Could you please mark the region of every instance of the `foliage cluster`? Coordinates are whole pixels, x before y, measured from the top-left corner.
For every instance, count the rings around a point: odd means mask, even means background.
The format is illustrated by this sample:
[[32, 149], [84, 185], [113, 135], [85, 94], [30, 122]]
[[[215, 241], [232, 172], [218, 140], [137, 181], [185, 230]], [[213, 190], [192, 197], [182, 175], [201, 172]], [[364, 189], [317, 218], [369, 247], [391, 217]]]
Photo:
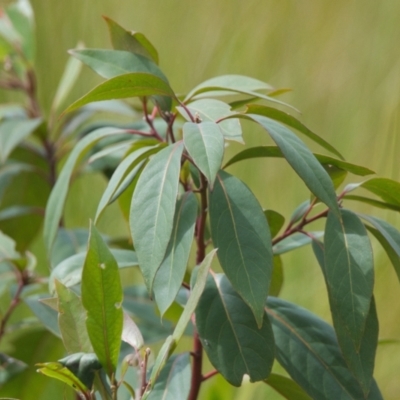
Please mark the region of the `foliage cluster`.
[[[24, 105], [2, 105], [0, 129], [0, 280], [1, 310], [0, 341], [7, 340], [1, 356], [0, 384], [10, 397], [13, 380], [28, 367], [11, 347], [16, 334], [41, 324], [64, 342], [66, 356], [57, 360], [44, 360], [36, 366], [41, 373], [66, 383], [81, 399], [197, 399], [203, 382], [219, 374], [233, 386], [240, 386], [246, 375], [252, 382], [263, 381], [287, 399], [382, 399], [373, 375], [378, 336], [378, 322], [374, 299], [374, 260], [369, 235], [374, 236], [387, 253], [399, 277], [400, 273], [400, 233], [388, 222], [346, 208], [349, 200], [395, 211], [400, 211], [400, 183], [376, 177], [341, 187], [348, 174], [364, 177], [374, 173], [370, 169], [345, 161], [340, 152], [294, 117], [296, 110], [276, 98], [284, 92], [258, 80], [240, 75], [219, 76], [201, 83], [185, 95], [176, 94], [158, 64], [158, 52], [143, 34], [127, 31], [110, 18], [105, 18], [114, 50], [77, 48], [71, 54], [50, 110], [43, 112], [38, 102], [34, 66], [34, 16], [27, 0], [20, 0], [0, 14], [0, 54], [4, 67], [0, 80], [1, 87], [22, 92]], [[285, 159], [312, 194], [286, 219], [273, 209], [263, 210], [248, 186], [226, 170], [236, 163], [259, 157]], [[303, 308], [278, 297], [283, 283], [282, 254], [310, 244], [325, 278], [333, 322], [333, 327]], [[88, 171], [100, 171], [109, 180], [89, 229], [67, 229], [62, 218], [71, 182]], [[226, 161], [223, 154], [230, 141], [243, 142], [242, 119], [259, 125], [271, 139], [271, 145], [247, 148]], [[101, 234], [96, 227], [108, 205], [117, 202], [129, 227], [129, 236], [116, 239]], [[76, 82], [83, 62], [106, 80], [60, 113], [70, 90]], [[42, 229], [50, 273], [40, 272], [30, 246]], [[330, 155], [312, 153], [293, 130], [319, 145]], [[11, 319], [19, 303], [25, 303], [34, 313], [17, 321]], [[175, 352], [183, 336], [193, 336], [192, 351]], [[288, 374], [270, 373], [275, 359]], [[202, 368], [205, 355], [215, 369], [205, 373]], [[149, 350], [150, 343], [163, 342], [156, 356]], [[326, 221], [323, 231], [313, 229], [316, 221]], [[372, 196], [352, 194], [361, 187]]]

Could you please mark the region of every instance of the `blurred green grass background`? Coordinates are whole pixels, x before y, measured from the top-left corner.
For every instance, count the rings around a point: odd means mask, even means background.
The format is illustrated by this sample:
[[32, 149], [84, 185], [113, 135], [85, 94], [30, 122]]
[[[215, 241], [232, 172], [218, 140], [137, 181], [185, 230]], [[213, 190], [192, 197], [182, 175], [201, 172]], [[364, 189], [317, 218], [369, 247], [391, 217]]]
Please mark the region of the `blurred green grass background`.
[[[36, 16], [38, 37], [37, 64], [41, 103], [48, 110], [68, 55], [66, 51], [82, 40], [87, 47], [110, 47], [106, 26], [100, 15], [110, 16], [126, 28], [143, 32], [159, 50], [161, 65], [176, 92], [187, 92], [191, 87], [212, 76], [233, 73], [248, 75], [268, 82], [278, 88], [292, 88], [281, 98], [301, 110], [303, 122], [335, 146], [349, 161], [367, 166], [383, 176], [399, 180], [400, 128], [400, 2], [395, 0], [338, 0], [334, 2], [310, 0], [301, 1], [235, 0], [204, 0], [200, 1], [158, 0], [71, 0], [65, 1], [31, 0]], [[263, 207], [275, 209], [287, 217], [296, 206], [307, 198], [308, 192], [299, 179], [283, 161], [255, 160], [230, 168], [255, 191]], [[309, 249], [302, 249], [283, 257], [285, 269], [285, 281], [282, 297], [302, 305], [329, 321], [329, 308], [321, 273]], [[376, 246], [376, 298], [380, 323], [380, 338], [400, 338], [400, 318], [399, 283], [385, 255]], [[400, 399], [400, 343], [379, 345], [375, 375], [386, 400]], [[202, 393], [204, 399], [282, 399], [264, 385], [248, 386], [232, 391], [219, 379], [219, 391], [205, 385]], [[70, 100], [76, 99], [100, 80], [86, 67]], [[251, 125], [246, 125], [247, 132], [245, 136], [247, 145], [268, 143], [268, 139]], [[362, 208], [386, 219], [400, 228], [400, 219], [397, 214]], [[74, 189], [82, 200], [92, 196], [92, 188], [82, 184]], [[115, 235], [121, 227], [112, 223], [112, 217], [106, 217], [102, 225]], [[74, 216], [77, 222], [82, 214], [87, 218], [86, 210]], [[241, 147], [232, 146], [231, 152]], [[356, 205], [348, 202], [350, 209]], [[99, 196], [102, 184], [99, 180]]]

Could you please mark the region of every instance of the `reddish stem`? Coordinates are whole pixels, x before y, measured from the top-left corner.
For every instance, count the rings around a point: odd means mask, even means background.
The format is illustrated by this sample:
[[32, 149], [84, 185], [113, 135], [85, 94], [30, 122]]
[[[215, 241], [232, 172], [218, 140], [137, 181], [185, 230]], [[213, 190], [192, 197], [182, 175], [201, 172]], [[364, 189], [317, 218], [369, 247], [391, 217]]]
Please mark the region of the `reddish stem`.
[[202, 381], [205, 381], [211, 378], [219, 373], [219, 371], [217, 370], [213, 370], [206, 374], [202, 377]]

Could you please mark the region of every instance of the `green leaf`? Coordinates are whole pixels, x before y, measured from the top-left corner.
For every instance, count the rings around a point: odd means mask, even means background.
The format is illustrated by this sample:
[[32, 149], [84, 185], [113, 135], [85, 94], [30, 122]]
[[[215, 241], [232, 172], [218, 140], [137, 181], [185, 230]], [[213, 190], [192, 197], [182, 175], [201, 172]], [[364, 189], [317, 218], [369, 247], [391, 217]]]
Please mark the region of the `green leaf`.
[[124, 130], [106, 127], [96, 130], [79, 141], [70, 154], [62, 170], [52, 191], [47, 204], [44, 225], [44, 239], [48, 252], [50, 253], [55, 237], [56, 237], [58, 225], [61, 218], [68, 191], [68, 187], [75, 167], [95, 144], [102, 139], [108, 136], [119, 134], [124, 132]]
[[15, 119], [10, 119], [0, 122], [0, 163], [5, 163], [8, 157], [14, 149], [36, 129], [42, 122], [41, 118], [38, 118], [29, 120]]
[[286, 377], [275, 373], [271, 373], [269, 377], [264, 381], [286, 399], [289, 400], [312, 400], [303, 390], [297, 383]]
[[33, 63], [35, 55], [35, 34], [34, 19], [33, 10], [28, 0], [19, 0], [13, 4], [6, 9], [7, 14], [11, 21], [13, 26], [18, 33], [22, 39], [22, 50], [26, 58], [32, 63]]
[[[79, 284], [81, 282], [82, 274], [82, 269], [85, 261], [86, 251], [84, 251], [69, 257], [60, 262], [51, 272], [49, 280], [49, 291], [54, 294], [55, 288], [55, 281], [56, 279], [66, 286], [69, 287]], [[136, 254], [134, 251], [121, 249], [110, 249], [111, 253], [118, 263], [119, 268], [125, 268], [138, 266]]]
[[8, 381], [25, 370], [28, 366], [23, 362], [14, 358], [10, 357], [3, 353], [0, 353], [0, 386], [2, 386]]
[[260, 205], [248, 187], [238, 179], [221, 170], [217, 176], [214, 189], [209, 194], [209, 207], [212, 239], [215, 248], [218, 248], [218, 256], [221, 266], [235, 289], [251, 309], [260, 327], [263, 321], [263, 307], [270, 283], [272, 268], [272, 256], [271, 239], [268, 224]]
[[[365, 327], [359, 348], [356, 348], [345, 326], [336, 313], [332, 313], [333, 321], [339, 344], [344, 358], [349, 368], [359, 383], [363, 391], [365, 396], [367, 396], [371, 386], [373, 372], [374, 368], [375, 358], [378, 341], [378, 334], [379, 328], [374, 299], [372, 298], [369, 311], [366, 320]], [[313, 249], [319, 263], [324, 274], [325, 280], [327, 272], [325, 266], [324, 245], [317, 241], [313, 241]], [[332, 300], [331, 291], [328, 285], [328, 292], [330, 303]]]
[[369, 198], [363, 196], [353, 195], [347, 195], [343, 198], [347, 200], [357, 201], [371, 205], [375, 207], [383, 209], [387, 209], [395, 211], [400, 211], [400, 207], [399, 205], [395, 205], [377, 200]]
[[72, 373], [69, 369], [58, 362], [50, 362], [46, 363], [37, 364], [35, 365], [40, 368], [36, 371], [50, 377], [57, 379], [63, 382], [78, 392], [83, 394], [89, 392], [88, 388]]
[[[246, 149], [237, 154], [233, 157], [225, 164], [224, 168], [225, 168], [237, 162], [248, 159], [257, 158], [271, 157], [276, 158], [280, 158], [284, 157], [282, 150], [276, 146], [259, 146]], [[326, 166], [331, 165], [359, 176], [363, 176], [375, 173], [371, 170], [364, 167], [349, 163], [345, 161], [337, 159], [324, 155], [316, 153], [313, 153], [315, 157], [321, 164]]]
[[165, 148], [152, 157], [141, 174], [132, 199], [130, 215], [130, 227], [139, 263], [146, 285], [151, 293], [155, 275], [163, 260], [170, 238], [173, 226], [175, 206], [178, 190], [180, 167], [183, 148], [183, 143], [179, 142]]
[[197, 215], [198, 204], [195, 195], [191, 192], [187, 192], [178, 201], [176, 205], [172, 232], [168, 246], [163, 260], [155, 276], [153, 289], [156, 302], [162, 316], [172, 303], [176, 296], [182, 283], [186, 269], [192, 243]]
[[223, 274], [208, 276], [206, 287], [196, 309], [196, 324], [202, 344], [212, 364], [225, 378], [228, 382], [235, 386], [240, 386], [244, 375], [247, 374], [252, 382], [266, 379], [270, 374], [275, 355], [273, 334], [268, 317], [264, 314], [261, 328], [259, 328], [248, 307], [230, 284], [227, 278]]
[[172, 336], [168, 336], [161, 348], [154, 363], [149, 381], [148, 389], [143, 396], [141, 400], [146, 400], [149, 394], [153, 388], [159, 376], [161, 371], [165, 364], [172, 350], [175, 345], [175, 341]]
[[124, 293], [124, 300], [123, 305], [124, 309], [130, 313], [136, 322], [144, 338], [146, 344], [163, 340], [168, 336], [172, 334], [174, 327], [172, 323], [165, 319], [162, 321], [153, 301], [148, 294], [147, 288], [143, 285], [136, 285], [125, 288]]
[[70, 112], [89, 103], [105, 100], [119, 99], [135, 97], [152, 96], [158, 95], [162, 96], [175, 97], [175, 95], [169, 84], [162, 79], [154, 75], [147, 73], [129, 73], [117, 76], [106, 81], [97, 86], [85, 95], [76, 101], [65, 110], [64, 113]]
[[126, 30], [114, 21], [108, 17], [104, 16], [104, 18], [108, 26], [112, 44], [115, 50], [123, 50], [127, 51], [144, 56], [152, 60], [157, 64], [159, 63], [157, 51], [147, 38], [142, 34], [138, 32], [130, 31]]
[[224, 138], [219, 127], [215, 122], [207, 122], [198, 123], [186, 122], [183, 126], [183, 138], [186, 149], [196, 165], [206, 177], [212, 189], [216, 176], [221, 167], [224, 153]]
[[400, 183], [396, 181], [390, 179], [384, 178], [374, 178], [362, 183], [361, 186], [371, 192], [378, 196], [384, 201], [388, 203], [396, 206], [400, 206]]
[[188, 94], [184, 100], [184, 104], [193, 98], [216, 96], [220, 96], [233, 95], [239, 93], [270, 101], [279, 104], [293, 108], [289, 105], [283, 102], [258, 92], [258, 90], [264, 91], [273, 89], [269, 84], [250, 77], [239, 75], [225, 75], [212, 78], [198, 85]]
[[[296, 249], [302, 247], [311, 243], [312, 242], [312, 238], [302, 233], [296, 233], [289, 236], [279, 242], [273, 246], [274, 255], [279, 255]], [[321, 238], [324, 234], [324, 232], [318, 231], [313, 231], [308, 233], [314, 238]]]
[[86, 315], [86, 311], [83, 306], [81, 300], [74, 292], [70, 290], [60, 282], [56, 280], [55, 284], [58, 300], [58, 311], [59, 309], [58, 322], [64, 345], [68, 353], [71, 354], [80, 352], [89, 353], [94, 352], [85, 326]]
[[138, 327], [128, 314], [125, 311], [123, 314], [124, 320], [123, 318], [123, 323], [122, 340], [127, 343], [137, 351], [140, 350], [144, 343], [142, 335]]
[[338, 215], [339, 211], [334, 187], [330, 177], [311, 152], [300, 139], [284, 126], [266, 117], [248, 113], [248, 117], [263, 126], [278, 146], [286, 159], [295, 171], [305, 183], [312, 193], [329, 207], [334, 212]]
[[282, 215], [277, 212], [273, 210], [266, 210], [265, 209], [264, 214], [267, 219], [268, 223], [271, 233], [271, 237], [275, 237], [283, 226], [284, 225], [285, 219]]
[[103, 366], [109, 377], [113, 375], [117, 366], [123, 323], [123, 317], [122, 304], [123, 296], [119, 273], [118, 266], [113, 256], [94, 226], [92, 224], [89, 245], [84, 267], [82, 273], [82, 301], [83, 305], [87, 311], [87, 316], [86, 325], [92, 346], [100, 362]]
[[361, 399], [376, 400], [383, 399], [374, 380], [372, 383], [369, 396], [364, 396], [360, 386], [348, 368], [339, 348], [333, 328], [321, 319], [303, 308], [281, 299], [269, 297], [267, 302], [266, 311], [272, 323], [276, 347], [276, 358], [291, 376], [308, 394], [313, 400], [357, 400]]
[[86, 353], [81, 352], [72, 354], [62, 359], [58, 360], [61, 364], [67, 368], [88, 388], [92, 388], [95, 377], [96, 372], [102, 369], [102, 366], [99, 361], [97, 357], [94, 353]]
[[[202, 122], [216, 122], [221, 119], [235, 114], [231, 109], [229, 105], [221, 101], [213, 99], [202, 99], [191, 102], [187, 105], [187, 109], [191, 112], [192, 116], [198, 115]], [[234, 140], [243, 144], [242, 131], [239, 119], [227, 119], [229, 120], [222, 121], [218, 123], [222, 133], [227, 140]], [[191, 119], [184, 107], [178, 106], [177, 109], [180, 113], [187, 121], [191, 121]]]
[[147, 73], [158, 77], [168, 83], [167, 79], [158, 66], [146, 57], [128, 51], [96, 49], [82, 49], [80, 50], [70, 50], [69, 53], [91, 68], [102, 77], [109, 79], [127, 73]]
[[16, 244], [14, 240], [6, 235], [4, 235], [0, 230], [0, 262], [1, 262], [5, 260], [16, 260], [22, 258], [21, 254], [16, 251]]
[[[123, 159], [115, 170], [99, 203], [94, 221], [96, 223], [99, 218], [106, 207], [120, 196], [114, 196], [120, 186], [125, 182], [125, 178], [129, 177], [128, 182], [130, 183], [135, 177], [143, 166], [143, 160], [161, 149], [163, 147], [155, 146], [142, 146], [144, 147], [139, 147]], [[128, 186], [125, 183], [124, 186]], [[121, 191], [117, 192], [121, 194]]]
[[365, 215], [359, 214], [360, 217], [364, 219], [371, 224], [374, 228], [367, 226], [366, 227], [377, 239], [384, 249], [388, 256], [394, 268], [400, 282], [400, 232], [393, 226], [385, 221], [378, 218]]
[[283, 285], [284, 280], [284, 276], [283, 265], [282, 260], [280, 256], [275, 255], [273, 259], [273, 267], [271, 283], [269, 291], [269, 295], [272, 296], [278, 297]]
[[82, 68], [82, 63], [73, 57], [69, 57], [62, 76], [58, 85], [57, 90], [52, 103], [51, 109], [53, 113], [57, 111], [64, 103], [68, 95], [72, 89], [78, 78]]
[[190, 390], [191, 376], [190, 353], [183, 353], [178, 355], [177, 355], [170, 358], [162, 370], [152, 390], [147, 398], [149, 400], [187, 400]]
[[213, 249], [204, 259], [201, 263], [197, 272], [195, 284], [193, 285], [192, 290], [183, 312], [175, 328], [173, 335], [172, 335], [176, 342], [178, 342], [184, 333], [186, 327], [195, 311], [196, 307], [203, 292], [206, 284], [209, 269], [212, 261], [218, 249]]
[[330, 305], [333, 318], [341, 321], [353, 343], [356, 350], [360, 348], [372, 296], [374, 280], [374, 267], [372, 249], [365, 227], [356, 215], [348, 210], [341, 210], [341, 219], [329, 212], [325, 230], [325, 251], [326, 279], [330, 296]]
[[53, 334], [58, 337], [61, 337], [60, 330], [59, 331], [57, 316], [58, 318], [57, 312], [40, 301], [42, 299], [47, 295], [40, 294], [36, 294], [24, 298], [24, 302], [26, 303], [33, 313], [43, 325], [47, 329]]
[[294, 117], [278, 109], [258, 104], [248, 104], [245, 114], [255, 114], [267, 117], [277, 121], [281, 122], [305, 135], [310, 139], [317, 143], [322, 147], [339, 157], [340, 159], [344, 160], [343, 156], [335, 148], [322, 138], [307, 128], [307, 127]]

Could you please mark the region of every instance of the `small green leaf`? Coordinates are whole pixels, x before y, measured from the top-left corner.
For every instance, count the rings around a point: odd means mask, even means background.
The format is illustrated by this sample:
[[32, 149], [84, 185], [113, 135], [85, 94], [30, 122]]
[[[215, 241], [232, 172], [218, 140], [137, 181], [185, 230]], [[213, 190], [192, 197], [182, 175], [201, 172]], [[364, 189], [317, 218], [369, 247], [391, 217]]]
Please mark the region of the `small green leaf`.
[[400, 280], [400, 232], [393, 226], [385, 221], [378, 218], [365, 215], [359, 214], [360, 217], [364, 219], [371, 224], [374, 228], [367, 226], [366, 227], [377, 239], [383, 247], [394, 267], [399, 280]]
[[13, 26], [18, 33], [22, 39], [22, 50], [25, 56], [29, 62], [33, 63], [35, 55], [35, 34], [34, 17], [33, 10], [29, 1], [27, 0], [19, 0], [13, 4], [6, 9], [7, 14], [11, 21]]
[[92, 388], [96, 373], [98, 371], [102, 369], [102, 367], [95, 353], [88, 353], [78, 352], [70, 355], [57, 361], [67, 368], [88, 388]]
[[19, 374], [25, 370], [28, 366], [23, 362], [14, 358], [10, 357], [3, 353], [0, 353], [0, 386], [2, 386], [8, 381], [15, 376]]
[[224, 96], [238, 94], [238, 93], [247, 95], [293, 108], [289, 105], [283, 102], [258, 92], [258, 90], [264, 91], [274, 89], [268, 84], [256, 79], [240, 75], [225, 75], [212, 78], [196, 86], [185, 98], [184, 103], [186, 103], [193, 98], [216, 96]]
[[344, 160], [343, 156], [331, 145], [321, 137], [314, 133], [298, 120], [294, 117], [282, 111], [275, 108], [269, 107], [264, 105], [254, 104], [249, 104], [246, 110], [246, 114], [255, 114], [267, 117], [272, 119], [283, 123], [305, 135], [310, 139], [317, 143], [322, 147], [339, 157], [340, 159]]
[[341, 219], [329, 212], [325, 230], [325, 251], [326, 279], [330, 296], [330, 305], [333, 318], [341, 321], [344, 328], [346, 328], [356, 350], [360, 348], [367, 316], [370, 309], [374, 280], [374, 266], [372, 248], [365, 227], [356, 215], [348, 210], [341, 210]]
[[178, 342], [184, 333], [185, 329], [191, 318], [195, 310], [201, 296], [204, 290], [206, 284], [208, 273], [211, 263], [218, 249], [213, 249], [204, 259], [200, 265], [197, 272], [195, 284], [194, 284], [190, 295], [183, 312], [180, 318], [172, 335], [176, 342]]
[[[119, 164], [115, 170], [100, 200], [94, 221], [96, 223], [99, 218], [106, 207], [118, 198], [120, 196], [115, 196], [118, 189], [125, 182], [125, 178], [129, 177], [129, 183], [133, 180], [143, 166], [143, 162], [146, 158], [160, 150], [163, 147], [155, 146], [147, 146], [139, 147], [126, 156]], [[122, 191], [118, 191], [119, 195]]]
[[312, 242], [311, 236], [316, 239], [324, 236], [324, 232], [320, 231], [314, 231], [310, 232], [309, 231], [310, 237], [302, 233], [296, 233], [287, 237], [279, 242], [273, 246], [274, 255], [279, 255], [291, 251], [309, 244]]
[[[80, 283], [82, 275], [82, 269], [85, 261], [86, 251], [84, 251], [66, 258], [54, 267], [50, 275], [49, 282], [49, 291], [54, 294], [55, 288], [55, 281], [56, 279], [66, 286], [71, 287]], [[134, 251], [121, 249], [110, 249], [111, 253], [118, 263], [119, 268], [125, 268], [138, 266], [136, 254]]]
[[122, 340], [132, 346], [136, 351], [140, 350], [144, 343], [142, 335], [139, 329], [135, 323], [128, 314], [124, 311], [123, 318], [124, 316], [123, 323]]
[[394, 205], [390, 203], [380, 201], [362, 196], [354, 195], [347, 195], [343, 198], [347, 200], [357, 201], [371, 205], [375, 207], [383, 209], [387, 209], [395, 211], [400, 211], [400, 205]]
[[289, 400], [312, 400], [303, 390], [297, 383], [286, 377], [275, 373], [271, 373], [269, 377], [264, 381], [286, 399]]
[[58, 318], [58, 322], [64, 345], [68, 353], [72, 354], [81, 352], [88, 353], [94, 352], [85, 326], [86, 315], [86, 311], [83, 307], [81, 300], [76, 294], [61, 283], [56, 280], [55, 284], [58, 300], [58, 309], [59, 313]]
[[295, 171], [305, 183], [312, 193], [329, 207], [334, 212], [339, 215], [339, 208], [337, 202], [335, 190], [332, 181], [327, 173], [314, 156], [301, 140], [289, 130], [285, 127], [277, 122], [266, 117], [253, 114], [248, 114], [246, 116], [263, 126], [278, 146], [286, 159]]
[[24, 140], [41, 124], [42, 120], [43, 119], [39, 118], [29, 120], [15, 119], [10, 119], [0, 122], [0, 163], [5, 163], [8, 157], [15, 148]]
[[114, 21], [108, 17], [104, 16], [104, 18], [108, 26], [112, 44], [115, 50], [123, 50], [127, 51], [144, 56], [152, 60], [157, 64], [159, 63], [157, 51], [147, 38], [142, 34], [138, 32], [130, 31], [126, 30]]
[[69, 53], [76, 58], [88, 66], [101, 76], [108, 79], [127, 73], [148, 73], [161, 79], [168, 83], [167, 79], [157, 65], [147, 58], [138, 54], [135, 54], [128, 51], [96, 49], [83, 49], [79, 50], [70, 50]]
[[263, 322], [263, 307], [270, 283], [272, 268], [272, 256], [271, 239], [268, 224], [260, 205], [248, 187], [238, 179], [221, 170], [217, 176], [214, 187], [209, 196], [209, 207], [212, 239], [215, 247], [219, 249], [218, 256], [221, 266], [235, 289], [250, 307], [260, 327]]
[[150, 394], [146, 398], [149, 400], [187, 400], [190, 390], [191, 376], [190, 353], [183, 353], [178, 355], [177, 355], [170, 358], [162, 370]]
[[265, 209], [264, 214], [267, 219], [269, 227], [271, 232], [271, 236], [272, 238], [276, 236], [284, 225], [285, 219], [282, 215], [277, 212], [273, 210], [266, 210]]
[[[225, 164], [224, 168], [225, 168], [237, 162], [248, 159], [257, 158], [271, 157], [276, 158], [280, 158], [284, 157], [282, 150], [276, 146], [259, 146], [246, 149], [237, 154], [233, 157]], [[353, 164], [321, 154], [313, 153], [315, 157], [322, 165], [327, 166], [331, 165], [359, 176], [363, 176], [367, 175], [374, 174], [374, 172], [367, 168]]]
[[368, 396], [364, 396], [360, 386], [347, 366], [338, 345], [333, 328], [321, 319], [304, 309], [285, 300], [269, 297], [267, 302], [266, 311], [271, 321], [275, 339], [276, 349], [276, 358], [290, 375], [292, 379], [300, 385], [313, 400], [357, 400], [361, 399], [374, 400], [383, 400], [375, 381], [372, 381], [370, 392]]
[[57, 90], [52, 103], [51, 109], [53, 113], [57, 111], [64, 103], [68, 95], [72, 89], [78, 78], [83, 64], [73, 57], [69, 57], [62, 76], [58, 85]]
[[283, 285], [284, 280], [284, 276], [283, 265], [282, 260], [280, 256], [275, 255], [273, 259], [273, 267], [271, 283], [269, 291], [269, 295], [272, 296], [278, 297]]
[[117, 76], [106, 81], [97, 86], [85, 95], [76, 101], [65, 110], [64, 113], [70, 112], [89, 103], [105, 100], [119, 99], [135, 97], [151, 96], [160, 95], [174, 98], [175, 95], [169, 84], [162, 79], [154, 75], [147, 73], [141, 73], [129, 73]]
[[132, 199], [130, 215], [130, 227], [140, 267], [146, 284], [150, 292], [152, 291], [154, 277], [164, 258], [172, 231], [175, 206], [178, 190], [180, 168], [183, 143], [179, 142], [165, 148], [152, 157], [141, 174]]
[[89, 245], [84, 267], [82, 273], [82, 301], [83, 305], [87, 311], [87, 316], [86, 325], [92, 346], [100, 362], [110, 378], [116, 370], [118, 360], [123, 323], [123, 317], [122, 304], [123, 296], [119, 273], [118, 266], [113, 256], [94, 226], [92, 224]]
[[235, 386], [240, 386], [244, 375], [247, 374], [252, 382], [266, 379], [270, 374], [275, 355], [273, 334], [268, 317], [264, 314], [261, 328], [259, 328], [249, 308], [230, 284], [227, 278], [223, 274], [208, 276], [206, 287], [201, 297], [196, 310], [196, 324], [203, 347], [213, 365], [225, 378], [228, 382]]
[[[187, 105], [187, 109], [191, 112], [192, 116], [198, 116], [202, 122], [208, 121], [211, 122], [216, 122], [221, 119], [235, 114], [231, 109], [229, 105], [221, 101], [213, 99], [202, 99], [191, 102]], [[222, 121], [218, 123], [222, 133], [227, 140], [234, 140], [243, 144], [242, 131], [239, 119], [227, 119], [229, 120]], [[186, 120], [190, 122], [191, 119], [184, 107], [179, 106], [177, 109]]]
[[52, 191], [47, 204], [44, 225], [44, 239], [48, 252], [50, 253], [55, 237], [56, 237], [58, 225], [61, 218], [68, 191], [68, 187], [75, 167], [82, 159], [89, 150], [100, 140], [108, 136], [115, 135], [126, 131], [120, 129], [107, 127], [98, 129], [86, 136], [75, 146], [70, 155], [62, 170]]
[[384, 201], [388, 203], [396, 206], [400, 206], [400, 183], [396, 181], [390, 179], [384, 178], [374, 178], [362, 183], [361, 186], [371, 192], [378, 196]]
[[0, 262], [4, 261], [5, 260], [16, 260], [22, 258], [21, 254], [16, 251], [16, 244], [14, 240], [6, 235], [4, 235], [0, 230]]
[[198, 123], [186, 122], [183, 126], [183, 138], [186, 149], [196, 165], [206, 177], [212, 189], [216, 176], [221, 167], [224, 153], [224, 138], [217, 123], [207, 121], [197, 124]]
[[[374, 368], [375, 358], [378, 341], [378, 333], [379, 327], [374, 299], [372, 298], [369, 311], [366, 320], [365, 327], [360, 344], [359, 348], [356, 348], [342, 320], [338, 317], [336, 313], [332, 313], [333, 321], [338, 341], [344, 358], [349, 368], [359, 383], [363, 391], [365, 396], [367, 396], [371, 386], [373, 372]], [[317, 241], [313, 241], [313, 250], [324, 274], [325, 280], [327, 272], [325, 266], [324, 245]], [[328, 295], [331, 302], [331, 292], [328, 285]]]
[[186, 192], [176, 204], [172, 234], [163, 260], [155, 276], [153, 288], [156, 302], [162, 316], [170, 306], [174, 300], [182, 283], [186, 269], [192, 243], [197, 215], [198, 204], [195, 195], [191, 192]]
[[37, 372], [42, 373], [42, 374], [59, 380], [71, 387], [76, 391], [83, 394], [89, 392], [88, 388], [72, 373], [69, 369], [58, 362], [49, 362], [47, 363], [36, 364], [38, 368]]

